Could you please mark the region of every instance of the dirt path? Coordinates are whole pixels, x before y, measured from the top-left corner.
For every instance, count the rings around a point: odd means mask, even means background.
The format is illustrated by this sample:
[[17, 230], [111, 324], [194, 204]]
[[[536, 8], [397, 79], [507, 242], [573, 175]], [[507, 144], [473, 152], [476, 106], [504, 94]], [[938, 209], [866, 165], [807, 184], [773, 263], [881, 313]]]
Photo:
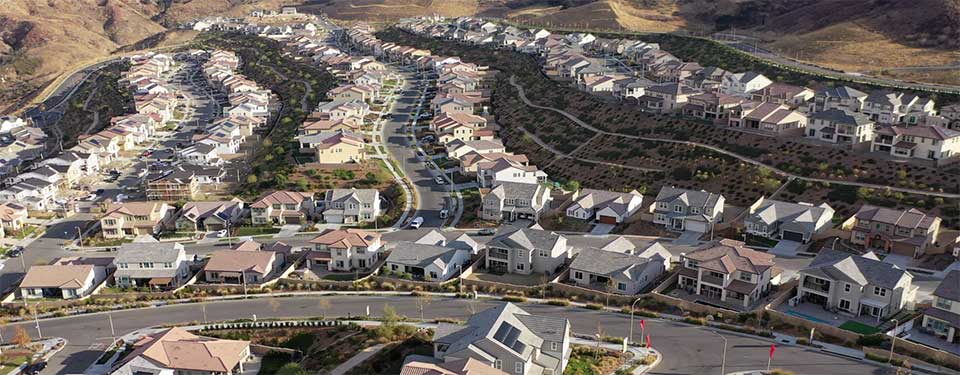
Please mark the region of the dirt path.
[[517, 128], [531, 138], [535, 143], [554, 154], [555, 154], [555, 158], [549, 165], [542, 167], [545, 169], [546, 167], [551, 165], [558, 160], [568, 158], [584, 162], [595, 164], [618, 167], [626, 169], [636, 170], [646, 172], [660, 172], [660, 169], [646, 168], [608, 162], [572, 156], [557, 150], [543, 141], [535, 135], [522, 127]]
[[[806, 181], [836, 184], [869, 188], [881, 190], [887, 190], [906, 193], [954, 199], [960, 198], [960, 194], [954, 194], [928, 191], [890, 186], [849, 181], [807, 177], [793, 174], [763, 163], [757, 160], [741, 155], [710, 145], [694, 142], [669, 139], [638, 136], [600, 130], [586, 123], [570, 113], [556, 108], [538, 105], [533, 103], [527, 98], [523, 87], [516, 83], [516, 78], [513, 74], [508, 81], [518, 90], [520, 99], [529, 107], [552, 111], [562, 115], [572, 121], [579, 126], [599, 134], [621, 137], [629, 139], [679, 144], [703, 148], [738, 159], [743, 162], [758, 166], [764, 167], [781, 176]], [[547, 148], [556, 154], [556, 150]]]
[[[99, 82], [91, 91], [85, 101], [82, 109], [87, 112], [91, 112], [89, 106], [92, 100], [96, 95], [102, 85]], [[92, 111], [93, 115], [93, 119], [90, 125], [84, 130], [83, 134], [91, 134], [96, 128], [99, 122], [99, 111]], [[96, 82], [99, 78], [99, 72], [94, 79]]]
[[267, 68], [284, 80], [293, 81], [299, 82], [304, 85], [305, 92], [301, 105], [303, 111], [308, 113], [312, 111], [312, 105], [306, 99], [313, 91], [312, 86], [307, 81], [303, 80], [294, 80], [289, 78], [274, 67], [270, 65], [267, 65]]

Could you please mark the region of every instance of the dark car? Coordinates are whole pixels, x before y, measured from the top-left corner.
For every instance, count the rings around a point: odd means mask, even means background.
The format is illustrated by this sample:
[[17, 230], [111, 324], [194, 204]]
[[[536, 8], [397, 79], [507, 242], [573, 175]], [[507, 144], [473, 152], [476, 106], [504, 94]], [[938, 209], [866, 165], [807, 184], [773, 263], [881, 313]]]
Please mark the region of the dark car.
[[16, 247], [8, 251], [7, 254], [8, 257], [16, 257], [21, 256], [23, 251], [23, 247], [19, 246]]
[[488, 236], [489, 235], [494, 235], [496, 232], [496, 230], [492, 228], [485, 228], [478, 231], [478, 235]]
[[47, 363], [42, 361], [38, 362], [25, 366], [21, 373], [22, 374], [28, 375], [32, 375], [39, 374], [43, 370], [44, 370], [47, 364]]

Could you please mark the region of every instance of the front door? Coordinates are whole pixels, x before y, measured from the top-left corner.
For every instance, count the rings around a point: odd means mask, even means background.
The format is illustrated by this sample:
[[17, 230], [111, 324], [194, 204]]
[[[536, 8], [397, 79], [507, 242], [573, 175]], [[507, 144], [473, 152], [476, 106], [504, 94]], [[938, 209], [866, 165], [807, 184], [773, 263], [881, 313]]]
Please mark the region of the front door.
[[683, 219], [678, 218], [674, 218], [673, 221], [673, 228], [678, 230], [682, 230], [683, 228]]

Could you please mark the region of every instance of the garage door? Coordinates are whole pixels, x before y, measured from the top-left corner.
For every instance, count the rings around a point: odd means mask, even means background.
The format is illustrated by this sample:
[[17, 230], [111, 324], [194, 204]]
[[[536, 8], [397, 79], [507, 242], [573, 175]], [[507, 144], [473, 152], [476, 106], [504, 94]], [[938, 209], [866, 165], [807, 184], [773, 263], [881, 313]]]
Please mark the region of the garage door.
[[617, 218], [612, 216], [606, 216], [603, 215], [599, 216], [599, 222], [605, 224], [617, 224]]
[[802, 233], [787, 231], [783, 231], [783, 239], [786, 240], [798, 242], [803, 242], [803, 235]]
[[707, 230], [707, 222], [697, 221], [688, 220], [684, 222], [686, 226], [685, 230], [697, 232], [701, 233], [705, 233]]

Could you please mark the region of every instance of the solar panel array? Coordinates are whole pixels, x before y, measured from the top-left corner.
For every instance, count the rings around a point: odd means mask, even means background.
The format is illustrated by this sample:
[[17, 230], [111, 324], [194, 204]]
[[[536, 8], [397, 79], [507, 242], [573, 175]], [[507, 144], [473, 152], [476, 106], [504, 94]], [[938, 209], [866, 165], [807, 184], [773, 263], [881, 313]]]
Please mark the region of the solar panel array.
[[503, 322], [494, 335], [494, 339], [518, 353], [523, 353], [525, 348], [525, 344], [519, 341], [518, 338], [521, 331], [507, 322]]

